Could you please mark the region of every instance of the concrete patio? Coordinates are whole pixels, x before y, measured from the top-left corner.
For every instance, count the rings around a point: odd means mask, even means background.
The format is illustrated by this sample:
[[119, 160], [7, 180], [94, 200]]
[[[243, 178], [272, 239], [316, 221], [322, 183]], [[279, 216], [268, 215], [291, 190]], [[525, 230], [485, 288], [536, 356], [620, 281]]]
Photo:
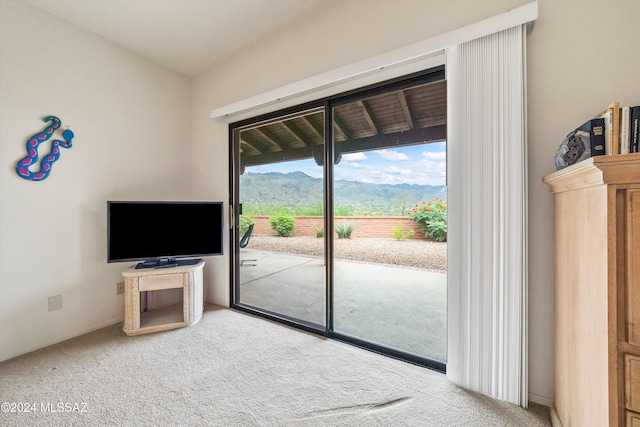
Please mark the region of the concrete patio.
[[[435, 360], [446, 362], [446, 274], [416, 269], [352, 261], [336, 260], [334, 276], [334, 330], [338, 332]], [[244, 262], [240, 270], [240, 302], [320, 325], [325, 324], [325, 284], [323, 259], [247, 248], [241, 251], [241, 260], [256, 260]]]

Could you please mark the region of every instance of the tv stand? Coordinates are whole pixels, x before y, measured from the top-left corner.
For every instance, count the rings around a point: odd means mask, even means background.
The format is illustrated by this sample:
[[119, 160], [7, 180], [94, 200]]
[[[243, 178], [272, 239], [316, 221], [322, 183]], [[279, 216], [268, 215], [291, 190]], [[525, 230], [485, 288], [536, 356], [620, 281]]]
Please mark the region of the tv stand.
[[[204, 305], [203, 284], [203, 274], [204, 260], [197, 260], [196, 265], [175, 266], [163, 268], [147, 268], [139, 269], [135, 266], [130, 267], [122, 272], [125, 285], [125, 315], [123, 331], [128, 335], [139, 335], [190, 326], [198, 322], [202, 317]], [[182, 288], [182, 302], [167, 306], [157, 306], [152, 292], [157, 291]]]

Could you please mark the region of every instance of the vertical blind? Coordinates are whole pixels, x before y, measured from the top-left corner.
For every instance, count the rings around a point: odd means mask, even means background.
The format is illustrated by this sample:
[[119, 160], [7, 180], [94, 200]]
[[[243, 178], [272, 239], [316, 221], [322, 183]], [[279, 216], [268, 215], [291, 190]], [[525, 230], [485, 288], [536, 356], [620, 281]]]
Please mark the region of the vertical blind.
[[526, 407], [528, 402], [527, 353], [527, 217], [526, 104], [526, 26], [520, 25], [515, 27], [448, 48], [446, 54], [448, 97], [448, 197], [449, 208], [448, 323], [447, 377], [457, 385]]

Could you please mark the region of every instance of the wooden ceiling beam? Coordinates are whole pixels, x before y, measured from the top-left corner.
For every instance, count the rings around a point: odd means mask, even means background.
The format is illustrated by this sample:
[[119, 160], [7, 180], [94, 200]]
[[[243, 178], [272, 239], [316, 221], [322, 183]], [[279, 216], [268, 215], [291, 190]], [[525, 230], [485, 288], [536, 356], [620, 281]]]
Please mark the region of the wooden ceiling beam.
[[303, 116], [304, 117], [300, 117], [300, 118], [304, 123], [308, 125], [308, 126], [314, 134], [323, 140], [324, 140], [324, 133], [319, 132], [308, 119], [307, 117]]
[[281, 151], [283, 148], [281, 144], [276, 141], [276, 138], [269, 135], [267, 130], [265, 128], [264, 130], [260, 128], [255, 128], [255, 131], [261, 135], [263, 137], [270, 143], [276, 147]]
[[410, 130], [413, 130], [415, 127], [411, 113], [410, 109], [409, 108], [404, 90], [401, 90], [397, 92], [405, 118]]
[[373, 132], [377, 135], [381, 134], [380, 129], [371, 111], [366, 104], [364, 100], [360, 100], [356, 102], [360, 108], [365, 119]]
[[343, 141], [336, 143], [335, 152], [343, 154], [375, 150], [427, 143], [437, 142], [446, 140], [446, 125], [440, 125], [431, 127], [415, 129], [411, 131], [402, 131], [388, 134], [384, 134], [356, 139]]
[[280, 123], [285, 130], [290, 134], [299, 142], [306, 146], [308, 145], [306, 141], [305, 142], [306, 137], [294, 124], [288, 121], [282, 121], [284, 122], [280, 122]]
[[242, 148], [242, 145], [246, 145], [250, 147], [251, 149], [256, 151], [260, 154], [264, 153], [259, 149], [251, 142], [246, 140], [241, 137], [240, 143]]
[[300, 148], [286, 150], [279, 152], [274, 152], [264, 153], [260, 155], [241, 157], [241, 164], [243, 167], [252, 166], [298, 160], [314, 158], [314, 154], [320, 149], [325, 148], [321, 145], [317, 146], [308, 146]]
[[334, 129], [338, 130], [339, 133], [343, 136], [345, 140], [351, 139], [350, 133], [349, 132], [343, 120], [338, 116], [337, 112], [334, 111], [334, 116], [333, 121]]

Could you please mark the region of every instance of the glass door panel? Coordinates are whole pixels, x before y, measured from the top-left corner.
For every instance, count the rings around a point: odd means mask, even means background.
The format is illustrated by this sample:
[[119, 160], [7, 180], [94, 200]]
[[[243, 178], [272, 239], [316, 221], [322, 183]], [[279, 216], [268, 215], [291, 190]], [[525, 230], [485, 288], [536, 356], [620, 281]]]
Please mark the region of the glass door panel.
[[[444, 363], [446, 356], [446, 106], [434, 106], [433, 102], [439, 92], [446, 96], [445, 81], [380, 91], [373, 95], [351, 98], [333, 106], [333, 148], [336, 160], [333, 166], [333, 332], [377, 346]], [[425, 237], [426, 222], [432, 223], [431, 236]]]
[[[236, 271], [234, 303], [246, 306], [296, 322], [324, 329], [326, 324], [326, 298], [324, 222], [324, 109], [315, 109], [292, 115], [281, 116], [236, 130], [234, 134], [234, 146], [239, 154], [238, 195], [239, 227]], [[247, 235], [250, 225], [252, 234]]]

